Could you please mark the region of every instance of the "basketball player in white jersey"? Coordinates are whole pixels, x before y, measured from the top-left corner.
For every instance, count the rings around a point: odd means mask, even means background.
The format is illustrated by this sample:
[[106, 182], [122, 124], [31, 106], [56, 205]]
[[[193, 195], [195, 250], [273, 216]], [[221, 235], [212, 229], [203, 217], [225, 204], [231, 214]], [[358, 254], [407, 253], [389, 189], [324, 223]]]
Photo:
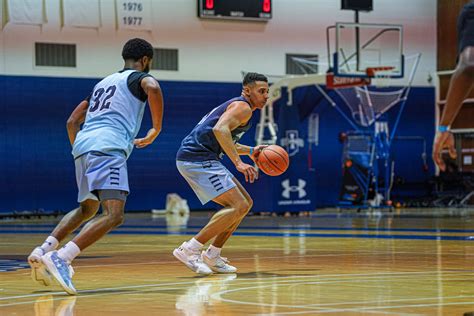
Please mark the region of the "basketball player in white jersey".
[[[65, 215], [57, 226], [40, 247], [35, 248], [28, 258], [32, 271], [33, 279], [45, 285], [49, 285], [53, 276], [68, 294], [77, 294], [72, 281], [73, 270], [70, 264], [79, 253], [102, 237], [112, 229], [122, 224], [124, 216], [124, 207], [129, 190], [126, 159], [130, 156], [134, 145], [138, 148], [142, 148], [152, 143], [162, 130], [163, 99], [160, 87], [156, 79], [148, 74], [153, 59], [153, 46], [143, 39], [136, 38], [128, 41], [123, 48], [124, 69], [101, 80], [94, 88], [90, 96], [76, 107], [67, 121], [67, 130], [75, 163], [79, 208]], [[144, 138], [135, 139], [140, 128], [145, 106], [148, 101], [152, 119], [152, 126]], [[83, 223], [96, 215], [100, 205], [103, 211], [102, 215], [94, 218], [83, 227], [79, 234], [57, 251], [58, 244]]]

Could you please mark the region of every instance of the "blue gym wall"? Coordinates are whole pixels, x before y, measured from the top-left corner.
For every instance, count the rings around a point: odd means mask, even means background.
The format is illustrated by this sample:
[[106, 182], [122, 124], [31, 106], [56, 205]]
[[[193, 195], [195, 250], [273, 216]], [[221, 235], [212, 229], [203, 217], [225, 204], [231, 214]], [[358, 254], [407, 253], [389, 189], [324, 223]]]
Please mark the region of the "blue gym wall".
[[[74, 173], [74, 166], [66, 131], [66, 120], [76, 105], [87, 96], [98, 79], [88, 79], [6, 76], [0, 76], [0, 212], [41, 209], [50, 210], [69, 210], [76, 206], [76, 187]], [[127, 210], [149, 210], [153, 208], [164, 208], [166, 193], [175, 192], [186, 198], [192, 209], [214, 208], [214, 204], [201, 206], [194, 194], [176, 170], [174, 157], [181, 140], [192, 128], [200, 118], [215, 106], [232, 97], [240, 94], [240, 83], [217, 83], [160, 81], [165, 101], [165, 113], [162, 133], [152, 145], [143, 149], [135, 149], [128, 163], [131, 194], [127, 203]], [[320, 113], [320, 134], [319, 143], [314, 152], [315, 178], [314, 193], [317, 207], [334, 205], [338, 197], [341, 169], [340, 165], [342, 145], [337, 141], [338, 133], [349, 128], [338, 113], [322, 101], [314, 110]], [[428, 145], [427, 152], [430, 153], [433, 136], [434, 108], [434, 88], [413, 88], [397, 135], [425, 137]], [[432, 162], [428, 172], [422, 172], [421, 145], [415, 141], [398, 141], [393, 148], [396, 158], [397, 173], [408, 180], [422, 182], [433, 173]], [[263, 176], [255, 184], [245, 186], [254, 198], [254, 211], [271, 211], [274, 207], [273, 201], [275, 192], [280, 192], [278, 178]], [[242, 139], [243, 144], [253, 144], [255, 130], [253, 127]], [[147, 111], [139, 135], [143, 135], [150, 126], [150, 117]], [[303, 102], [311, 102], [311, 88], [300, 90]], [[234, 174], [238, 173], [226, 159], [226, 165]], [[253, 119], [255, 127], [259, 117], [257, 112]], [[275, 113], [284, 104], [283, 100], [277, 106]]]
[[[426, 87], [411, 88], [406, 105], [402, 113], [400, 121], [391, 150], [391, 156], [395, 161], [395, 173], [397, 178], [404, 181], [404, 185], [393, 184], [392, 198], [399, 199], [410, 198], [416, 196], [424, 196], [429, 193], [429, 189], [426, 185], [434, 173], [434, 167], [431, 157], [432, 146], [434, 134], [434, 111], [435, 93], [434, 88]], [[315, 183], [313, 188], [315, 192], [316, 207], [327, 206], [333, 206], [337, 203], [342, 177], [342, 150], [343, 146], [339, 141], [339, 133], [354, 129], [322, 96], [314, 86], [310, 86], [293, 90], [293, 104], [298, 104], [300, 121], [311, 113], [319, 113], [319, 145], [313, 147], [312, 163], [315, 170]], [[393, 127], [400, 109], [400, 104], [391, 109], [385, 114], [389, 127]], [[328, 93], [343, 111], [350, 117], [350, 114], [343, 102], [334, 91], [328, 91]], [[426, 171], [422, 153], [426, 152], [427, 171]], [[286, 93], [278, 105], [286, 104]], [[426, 145], [426, 151], [424, 151], [422, 139]], [[303, 150], [307, 150], [307, 141]], [[302, 165], [302, 170], [306, 169]]]

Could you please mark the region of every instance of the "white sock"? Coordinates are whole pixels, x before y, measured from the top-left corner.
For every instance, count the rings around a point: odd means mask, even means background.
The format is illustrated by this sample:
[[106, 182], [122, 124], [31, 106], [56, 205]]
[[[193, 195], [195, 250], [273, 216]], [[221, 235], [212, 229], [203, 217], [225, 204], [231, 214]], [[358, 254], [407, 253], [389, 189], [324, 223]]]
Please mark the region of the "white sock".
[[81, 251], [80, 249], [74, 242], [70, 241], [63, 247], [58, 251], [58, 256], [69, 263], [71, 263], [74, 259]]
[[219, 256], [220, 256], [222, 248], [219, 248], [212, 245], [210, 245], [206, 252], [207, 257], [211, 258], [215, 258]]
[[194, 238], [193, 238], [187, 242], [187, 247], [191, 250], [198, 250], [202, 248], [203, 246], [203, 244], [202, 244]]
[[46, 253], [56, 249], [58, 247], [59, 243], [59, 242], [56, 238], [52, 236], [48, 236], [41, 246], [41, 247], [44, 251]]

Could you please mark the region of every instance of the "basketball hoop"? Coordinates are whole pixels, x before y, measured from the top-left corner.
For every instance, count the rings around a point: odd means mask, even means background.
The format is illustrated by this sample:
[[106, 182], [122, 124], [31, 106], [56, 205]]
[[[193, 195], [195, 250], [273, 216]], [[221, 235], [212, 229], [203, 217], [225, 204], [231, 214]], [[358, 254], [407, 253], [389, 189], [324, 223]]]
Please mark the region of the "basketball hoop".
[[380, 66], [376, 67], [368, 67], [366, 70], [366, 74], [368, 77], [373, 79], [373, 86], [381, 88], [390, 86], [391, 82], [392, 82], [391, 78], [392, 78], [389, 71], [391, 71], [395, 68], [391, 66]]
[[[371, 78], [376, 77], [382, 77], [385, 75], [377, 73], [384, 71], [389, 71], [395, 69], [395, 67], [391, 66], [380, 66], [376, 67], [370, 67], [366, 68], [366, 75]], [[389, 76], [388, 74], [387, 76]]]

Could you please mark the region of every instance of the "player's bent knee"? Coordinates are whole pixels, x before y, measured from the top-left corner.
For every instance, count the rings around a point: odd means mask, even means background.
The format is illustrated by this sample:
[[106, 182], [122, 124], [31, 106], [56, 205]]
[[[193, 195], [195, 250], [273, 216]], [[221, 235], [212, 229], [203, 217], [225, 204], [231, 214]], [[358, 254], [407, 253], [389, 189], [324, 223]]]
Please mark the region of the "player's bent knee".
[[240, 217], [245, 216], [248, 212], [251, 206], [251, 201], [249, 201], [245, 199], [245, 200], [240, 201], [234, 206], [237, 216]]
[[253, 205], [253, 199], [252, 198], [248, 198], [248, 204], [249, 202], [248, 211], [250, 211], [252, 209]]
[[110, 219], [110, 223], [113, 227], [117, 227], [122, 225], [124, 221], [124, 214], [122, 214], [112, 213], [108, 215], [109, 219]]
[[239, 217], [242, 218], [246, 216], [252, 208], [253, 204], [253, 200], [251, 199], [249, 200], [247, 200], [247, 204], [245, 204], [239, 212]]

